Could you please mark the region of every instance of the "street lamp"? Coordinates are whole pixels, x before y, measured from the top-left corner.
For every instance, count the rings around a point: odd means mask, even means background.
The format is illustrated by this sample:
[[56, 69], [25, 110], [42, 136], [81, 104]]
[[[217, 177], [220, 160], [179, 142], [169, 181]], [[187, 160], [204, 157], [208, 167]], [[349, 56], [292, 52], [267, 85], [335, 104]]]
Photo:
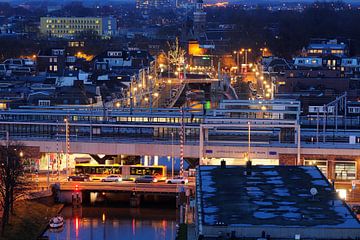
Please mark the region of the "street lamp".
[[236, 59], [237, 73], [239, 73], [239, 64], [240, 66], [239, 59], [239, 54], [241, 54], [241, 51], [234, 51], [234, 54], [236, 54]]
[[70, 140], [69, 135], [70, 137], [69, 133], [70, 135], [69, 121], [66, 117], [64, 120], [65, 124], [65, 129], [66, 137], [65, 141], [66, 145], [65, 148], [66, 146], [66, 175], [68, 178], [69, 174], [69, 160], [70, 144]]
[[268, 50], [268, 48], [260, 48], [261, 53], [262, 51], [262, 55], [263, 57]]
[[251, 147], [251, 124], [249, 120], [248, 125], [248, 161], [251, 161], [251, 155], [250, 157]]
[[174, 132], [171, 132], [172, 141], [171, 148], [171, 155], [172, 167], [171, 174], [173, 180], [174, 177], [174, 155], [173, 148], [174, 142], [173, 144], [174, 140]]
[[245, 53], [245, 64], [247, 67], [248, 61], [248, 53], [252, 52], [252, 49], [250, 48], [246, 49], [242, 48], [244, 49], [241, 49], [241, 53]]

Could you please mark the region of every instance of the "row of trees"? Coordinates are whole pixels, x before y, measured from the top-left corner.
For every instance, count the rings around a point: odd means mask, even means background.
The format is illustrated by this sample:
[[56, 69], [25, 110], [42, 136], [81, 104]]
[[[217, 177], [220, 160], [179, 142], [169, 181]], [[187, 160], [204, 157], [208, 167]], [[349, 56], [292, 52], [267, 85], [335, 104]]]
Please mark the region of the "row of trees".
[[4, 232], [4, 230], [7, 224], [9, 224], [10, 214], [15, 214], [14, 207], [14, 202], [25, 194], [28, 190], [30, 186], [24, 175], [24, 166], [23, 162], [24, 152], [24, 148], [21, 144], [7, 140], [5, 145], [0, 145], [0, 205], [2, 209], [1, 229], [2, 235]]

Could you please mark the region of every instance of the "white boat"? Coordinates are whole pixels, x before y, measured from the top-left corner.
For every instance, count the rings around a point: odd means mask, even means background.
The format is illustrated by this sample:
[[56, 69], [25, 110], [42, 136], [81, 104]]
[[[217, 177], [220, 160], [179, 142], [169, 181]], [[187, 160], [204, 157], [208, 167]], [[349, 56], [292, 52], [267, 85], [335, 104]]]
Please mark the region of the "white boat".
[[64, 224], [64, 220], [62, 216], [55, 216], [57, 217], [53, 217], [50, 221], [49, 224], [50, 228], [61, 228]]

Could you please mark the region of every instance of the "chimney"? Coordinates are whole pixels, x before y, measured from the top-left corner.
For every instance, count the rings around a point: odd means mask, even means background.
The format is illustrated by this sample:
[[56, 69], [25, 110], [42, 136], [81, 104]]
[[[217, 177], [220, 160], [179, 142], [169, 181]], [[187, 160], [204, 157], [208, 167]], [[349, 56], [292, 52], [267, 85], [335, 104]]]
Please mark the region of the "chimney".
[[224, 169], [226, 168], [226, 162], [223, 158], [223, 160], [221, 160], [221, 168]]
[[246, 163], [246, 174], [247, 176], [251, 176], [252, 174], [252, 163], [249, 159]]

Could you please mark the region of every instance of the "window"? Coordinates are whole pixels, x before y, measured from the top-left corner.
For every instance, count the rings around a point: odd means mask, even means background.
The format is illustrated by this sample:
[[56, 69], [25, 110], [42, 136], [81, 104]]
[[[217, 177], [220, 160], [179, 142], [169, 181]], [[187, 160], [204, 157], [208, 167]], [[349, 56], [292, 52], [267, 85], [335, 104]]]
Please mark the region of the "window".
[[0, 103], [0, 109], [6, 109], [7, 108], [7, 104], [5, 103]]
[[335, 179], [342, 180], [349, 180], [356, 179], [356, 163], [354, 162], [335, 162]]
[[326, 160], [305, 160], [304, 162], [305, 166], [317, 166], [323, 174], [323, 175], [327, 177], [328, 171], [328, 164]]
[[56, 65], [54, 65], [53, 69], [55, 72], [58, 71], [58, 66]]
[[50, 100], [38, 100], [38, 106], [50, 106]]

